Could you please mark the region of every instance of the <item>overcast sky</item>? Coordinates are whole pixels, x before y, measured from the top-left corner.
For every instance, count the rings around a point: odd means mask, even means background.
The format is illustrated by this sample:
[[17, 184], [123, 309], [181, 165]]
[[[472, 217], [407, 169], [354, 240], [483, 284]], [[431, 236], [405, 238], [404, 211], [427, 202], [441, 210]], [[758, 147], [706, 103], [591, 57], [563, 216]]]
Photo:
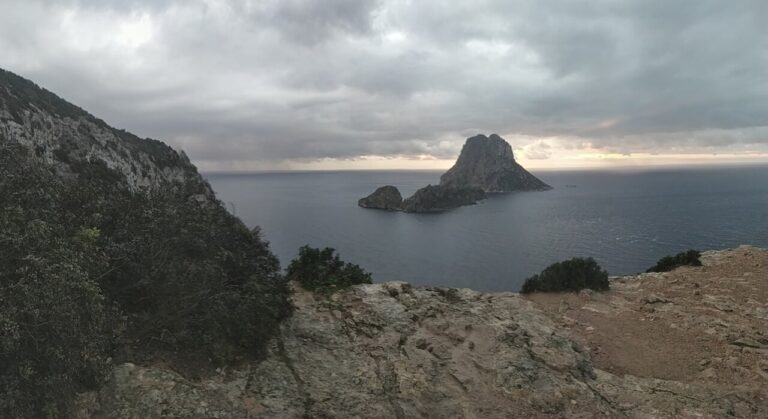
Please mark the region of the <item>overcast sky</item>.
[[425, 168], [451, 165], [466, 137], [479, 133], [499, 133], [510, 141], [519, 159], [532, 168], [675, 162], [768, 161], [768, 1], [648, 0], [519, 1], [501, 0], [102, 0], [0, 0], [0, 66], [33, 80], [114, 125], [185, 150], [203, 170], [245, 170], [311, 168]]

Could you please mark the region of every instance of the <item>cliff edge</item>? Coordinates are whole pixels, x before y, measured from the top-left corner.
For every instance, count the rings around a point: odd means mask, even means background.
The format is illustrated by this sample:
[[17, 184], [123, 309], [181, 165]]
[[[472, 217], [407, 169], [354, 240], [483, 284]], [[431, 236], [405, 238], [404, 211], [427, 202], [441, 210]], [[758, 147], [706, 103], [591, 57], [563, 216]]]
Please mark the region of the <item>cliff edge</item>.
[[418, 288], [399, 282], [357, 286], [326, 299], [297, 288], [294, 295], [295, 315], [282, 324], [279, 337], [271, 343], [268, 357], [262, 362], [224, 370], [195, 382], [163, 367], [125, 364], [115, 369], [111, 383], [97, 393], [82, 394], [80, 417], [313, 417], [338, 417], [589, 418], [767, 417], [768, 413], [768, 302], [768, 251], [752, 248], [739, 249], [704, 253], [704, 267], [613, 279], [613, 289], [605, 293], [554, 294], [525, 297], [515, 293], [485, 294], [464, 289]]

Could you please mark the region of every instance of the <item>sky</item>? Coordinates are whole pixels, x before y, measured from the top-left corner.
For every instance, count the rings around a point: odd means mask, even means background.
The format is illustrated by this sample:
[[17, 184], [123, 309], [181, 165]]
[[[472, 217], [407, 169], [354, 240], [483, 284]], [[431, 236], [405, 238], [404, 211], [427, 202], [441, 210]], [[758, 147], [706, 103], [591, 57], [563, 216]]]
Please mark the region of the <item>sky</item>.
[[519, 0], [0, 0], [0, 66], [30, 79], [119, 128], [163, 141], [186, 152], [203, 171], [367, 169], [437, 169], [450, 167], [466, 138], [479, 133], [498, 133], [510, 142], [521, 164], [534, 169], [768, 162], [768, 2], [761, 0], [637, 0]]

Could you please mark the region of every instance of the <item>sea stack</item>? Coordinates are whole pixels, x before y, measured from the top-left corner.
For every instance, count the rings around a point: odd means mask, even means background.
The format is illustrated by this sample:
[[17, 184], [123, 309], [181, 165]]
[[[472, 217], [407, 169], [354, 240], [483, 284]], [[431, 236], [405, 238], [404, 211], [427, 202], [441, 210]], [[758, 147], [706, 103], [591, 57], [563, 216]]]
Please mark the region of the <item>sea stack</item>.
[[454, 166], [441, 176], [440, 181], [441, 186], [457, 188], [476, 187], [487, 193], [502, 193], [516, 191], [528, 191], [547, 190], [552, 188], [531, 174], [515, 161], [511, 146], [502, 138], [496, 134], [487, 136], [481, 134], [470, 138], [465, 142], [460, 155]]
[[370, 208], [390, 210], [401, 210], [407, 212], [437, 212], [461, 206], [474, 204], [478, 201], [486, 198], [486, 194], [503, 193], [515, 191], [541, 191], [551, 189], [551, 187], [531, 174], [515, 161], [511, 146], [502, 138], [496, 134], [487, 136], [481, 134], [467, 139], [454, 166], [441, 176], [439, 185], [429, 185], [416, 191], [412, 196], [404, 200], [396, 187], [389, 185], [378, 188], [374, 193], [358, 201], [358, 205], [364, 208]]

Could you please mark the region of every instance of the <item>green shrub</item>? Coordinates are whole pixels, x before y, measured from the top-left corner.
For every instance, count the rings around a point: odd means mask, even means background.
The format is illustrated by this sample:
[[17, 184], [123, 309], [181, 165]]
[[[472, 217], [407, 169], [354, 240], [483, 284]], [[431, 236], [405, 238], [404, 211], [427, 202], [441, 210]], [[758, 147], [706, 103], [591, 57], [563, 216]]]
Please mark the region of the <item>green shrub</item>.
[[128, 334], [132, 340], [161, 351], [197, 352], [218, 362], [226, 361], [236, 356], [239, 349], [251, 354], [259, 354], [276, 329], [280, 320], [289, 314], [288, 287], [281, 275], [278, 261], [261, 238], [258, 229], [251, 231], [238, 219], [227, 212], [221, 204], [192, 198], [186, 191], [165, 190], [154, 193], [125, 196], [117, 204], [119, 210], [104, 213], [100, 232], [110, 238], [104, 247], [111, 260], [118, 261], [114, 270], [101, 279], [104, 290], [130, 316], [131, 324]]
[[[0, 395], [0, 417], [40, 418], [66, 417], [70, 412], [76, 392], [95, 388], [102, 384], [108, 374], [114, 334], [121, 329], [116, 313], [99, 288], [95, 278], [107, 268], [106, 256], [91, 241], [76, 234], [78, 228], [63, 222], [65, 217], [56, 203], [62, 200], [63, 185], [39, 166], [25, 163], [18, 149], [0, 148], [0, 241]], [[93, 237], [93, 230], [84, 237]]]
[[522, 287], [521, 293], [544, 292], [556, 292], [569, 291], [573, 292], [585, 289], [590, 289], [598, 291], [604, 291], [609, 289], [608, 273], [600, 267], [594, 259], [590, 258], [575, 258], [557, 263], [551, 265], [538, 274], [526, 279]]
[[288, 265], [286, 279], [297, 281], [306, 289], [322, 293], [330, 293], [353, 285], [371, 283], [371, 274], [354, 264], [343, 262], [333, 248], [320, 249], [304, 246], [299, 249], [299, 255]]
[[67, 417], [77, 392], [99, 388], [110, 371], [110, 357], [117, 356], [116, 345], [131, 346], [118, 353], [132, 354], [143, 360], [157, 356], [171, 362], [190, 358], [218, 362], [259, 355], [276, 330], [281, 319], [290, 314], [289, 292], [278, 263], [257, 230], [250, 230], [219, 203], [200, 196], [200, 185], [167, 185], [156, 192], [132, 193], [112, 177], [82, 174], [65, 181], [23, 147], [0, 143], [0, 335], [0, 417]]
[[701, 266], [702, 264], [700, 260], [701, 255], [699, 251], [691, 249], [687, 251], [679, 253], [673, 256], [667, 256], [660, 259], [655, 266], [650, 268], [645, 272], [667, 272], [681, 266]]

